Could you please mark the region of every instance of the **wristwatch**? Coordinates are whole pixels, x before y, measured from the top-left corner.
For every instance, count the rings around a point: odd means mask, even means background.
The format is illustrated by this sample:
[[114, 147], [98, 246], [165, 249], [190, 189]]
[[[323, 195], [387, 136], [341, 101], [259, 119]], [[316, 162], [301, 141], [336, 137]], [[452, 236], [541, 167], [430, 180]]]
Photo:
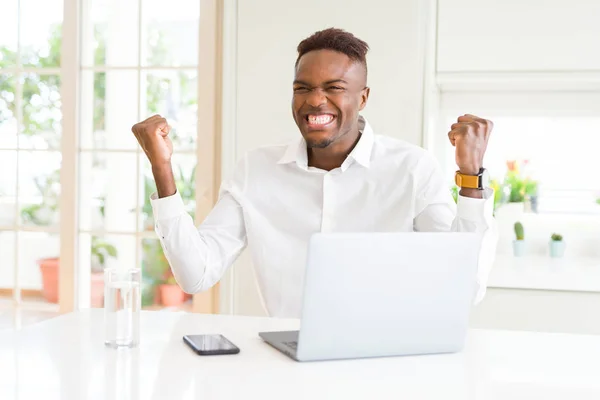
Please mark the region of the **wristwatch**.
[[488, 187], [490, 182], [489, 172], [484, 168], [480, 168], [478, 175], [466, 175], [459, 172], [461, 171], [456, 171], [455, 178], [455, 182], [458, 187], [463, 188], [477, 189], [482, 190]]

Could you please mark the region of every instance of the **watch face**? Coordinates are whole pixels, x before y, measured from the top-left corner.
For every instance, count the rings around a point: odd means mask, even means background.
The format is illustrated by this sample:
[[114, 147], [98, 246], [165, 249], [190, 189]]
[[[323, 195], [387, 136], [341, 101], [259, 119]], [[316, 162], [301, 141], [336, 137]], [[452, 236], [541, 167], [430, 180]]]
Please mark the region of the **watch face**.
[[488, 171], [486, 170], [488, 169], [484, 169], [482, 174], [481, 177], [481, 187], [484, 188], [488, 188], [490, 185], [490, 176]]

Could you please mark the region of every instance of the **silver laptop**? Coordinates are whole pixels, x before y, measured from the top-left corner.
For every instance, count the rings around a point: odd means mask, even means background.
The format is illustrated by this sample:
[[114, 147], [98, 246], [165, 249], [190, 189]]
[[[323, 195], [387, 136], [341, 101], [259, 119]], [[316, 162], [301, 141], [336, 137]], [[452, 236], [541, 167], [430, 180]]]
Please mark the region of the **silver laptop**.
[[329, 234], [317, 233], [309, 241], [300, 331], [278, 332], [263, 332], [259, 334], [264, 341], [298, 361], [307, 361], [457, 352], [461, 350], [465, 341], [470, 311], [477, 287], [476, 280], [480, 237], [473, 233], [345, 233]]

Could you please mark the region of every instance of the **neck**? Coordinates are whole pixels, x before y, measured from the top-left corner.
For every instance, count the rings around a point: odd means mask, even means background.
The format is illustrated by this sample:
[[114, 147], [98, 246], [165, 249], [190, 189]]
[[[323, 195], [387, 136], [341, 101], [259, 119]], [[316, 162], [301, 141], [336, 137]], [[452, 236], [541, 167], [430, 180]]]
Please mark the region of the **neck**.
[[349, 132], [345, 134], [325, 148], [308, 148], [308, 166], [317, 168], [328, 171], [339, 168], [356, 145], [361, 135], [357, 126]]

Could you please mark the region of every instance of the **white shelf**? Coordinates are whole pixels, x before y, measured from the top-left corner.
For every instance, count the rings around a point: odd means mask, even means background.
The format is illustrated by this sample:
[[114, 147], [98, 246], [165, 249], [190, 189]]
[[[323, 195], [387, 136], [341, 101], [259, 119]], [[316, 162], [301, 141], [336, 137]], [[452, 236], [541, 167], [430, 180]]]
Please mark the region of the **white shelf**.
[[503, 288], [549, 290], [566, 291], [600, 292], [600, 258], [577, 258], [569, 257], [554, 259], [547, 256], [537, 256], [515, 257], [511, 255], [497, 255], [496, 260], [488, 281], [488, 288]]

